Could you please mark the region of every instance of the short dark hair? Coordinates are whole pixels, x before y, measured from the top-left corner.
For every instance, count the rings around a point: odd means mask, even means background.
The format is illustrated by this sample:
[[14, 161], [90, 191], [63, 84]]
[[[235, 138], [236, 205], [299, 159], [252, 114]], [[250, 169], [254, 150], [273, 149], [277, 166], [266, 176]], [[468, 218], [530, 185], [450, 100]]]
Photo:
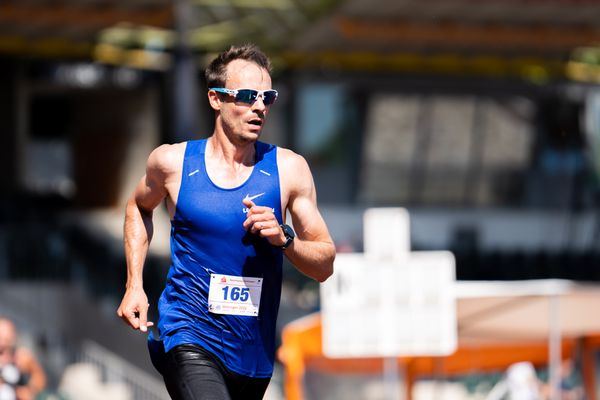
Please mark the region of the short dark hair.
[[224, 87], [227, 77], [227, 65], [231, 62], [238, 59], [252, 62], [271, 73], [271, 63], [268, 57], [254, 44], [246, 44], [238, 47], [232, 46], [227, 50], [219, 54], [208, 66], [205, 71], [205, 77], [208, 88], [215, 87]]

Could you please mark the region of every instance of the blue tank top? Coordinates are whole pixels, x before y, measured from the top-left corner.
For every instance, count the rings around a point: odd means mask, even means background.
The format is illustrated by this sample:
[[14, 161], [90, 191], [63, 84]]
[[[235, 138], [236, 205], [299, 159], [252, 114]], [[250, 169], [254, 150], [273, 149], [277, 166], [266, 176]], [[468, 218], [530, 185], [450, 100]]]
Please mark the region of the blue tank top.
[[[256, 161], [250, 176], [243, 184], [235, 188], [221, 188], [211, 181], [206, 171], [205, 157], [206, 139], [187, 142], [184, 159], [181, 183], [171, 229], [171, 264], [165, 288], [159, 300], [159, 318], [158, 327], [166, 351], [180, 344], [197, 344], [217, 356], [230, 370], [246, 376], [263, 378], [272, 376], [275, 350], [275, 328], [280, 299], [282, 278], [282, 251], [269, 244], [267, 240], [244, 230], [243, 225], [247, 211], [241, 200], [248, 196], [255, 196], [255, 204], [272, 208], [277, 219], [281, 224], [282, 218], [279, 177], [277, 162], [277, 147], [260, 142], [256, 142]], [[246, 316], [215, 314], [208, 311], [208, 293], [211, 273], [262, 278], [263, 282], [258, 316]]]

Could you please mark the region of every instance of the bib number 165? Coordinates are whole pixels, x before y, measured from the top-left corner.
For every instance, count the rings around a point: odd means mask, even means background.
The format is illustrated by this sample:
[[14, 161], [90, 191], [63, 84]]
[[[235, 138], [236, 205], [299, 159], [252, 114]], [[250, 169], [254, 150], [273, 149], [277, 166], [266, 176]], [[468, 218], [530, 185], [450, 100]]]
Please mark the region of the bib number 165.
[[213, 313], [220, 314], [240, 315], [249, 316], [258, 316], [263, 279], [260, 277], [247, 277], [215, 274], [211, 274], [208, 303], [208, 310]]
[[248, 301], [250, 293], [250, 289], [246, 287], [244, 288], [239, 287], [235, 286], [234, 287], [226, 286], [222, 288], [224, 300], [239, 301], [245, 302]]

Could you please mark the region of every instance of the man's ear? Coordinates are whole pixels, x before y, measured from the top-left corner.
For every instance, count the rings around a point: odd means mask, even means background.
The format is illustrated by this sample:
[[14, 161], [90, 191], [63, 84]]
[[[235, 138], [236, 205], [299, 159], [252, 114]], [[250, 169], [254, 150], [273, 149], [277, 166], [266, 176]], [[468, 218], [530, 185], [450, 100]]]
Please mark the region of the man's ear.
[[213, 90], [209, 90], [207, 94], [209, 105], [215, 110], [220, 110], [221, 105], [221, 101], [217, 92]]

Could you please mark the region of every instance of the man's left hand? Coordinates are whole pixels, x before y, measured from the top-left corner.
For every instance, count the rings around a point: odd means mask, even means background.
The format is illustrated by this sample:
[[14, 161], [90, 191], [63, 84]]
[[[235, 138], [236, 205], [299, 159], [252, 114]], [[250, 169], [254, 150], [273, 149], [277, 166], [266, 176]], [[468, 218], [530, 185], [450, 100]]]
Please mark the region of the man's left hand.
[[251, 200], [247, 199], [243, 199], [243, 203], [248, 209], [247, 217], [243, 224], [244, 229], [267, 239], [273, 246], [282, 246], [286, 241], [285, 236], [273, 212], [271, 207], [258, 206]]

